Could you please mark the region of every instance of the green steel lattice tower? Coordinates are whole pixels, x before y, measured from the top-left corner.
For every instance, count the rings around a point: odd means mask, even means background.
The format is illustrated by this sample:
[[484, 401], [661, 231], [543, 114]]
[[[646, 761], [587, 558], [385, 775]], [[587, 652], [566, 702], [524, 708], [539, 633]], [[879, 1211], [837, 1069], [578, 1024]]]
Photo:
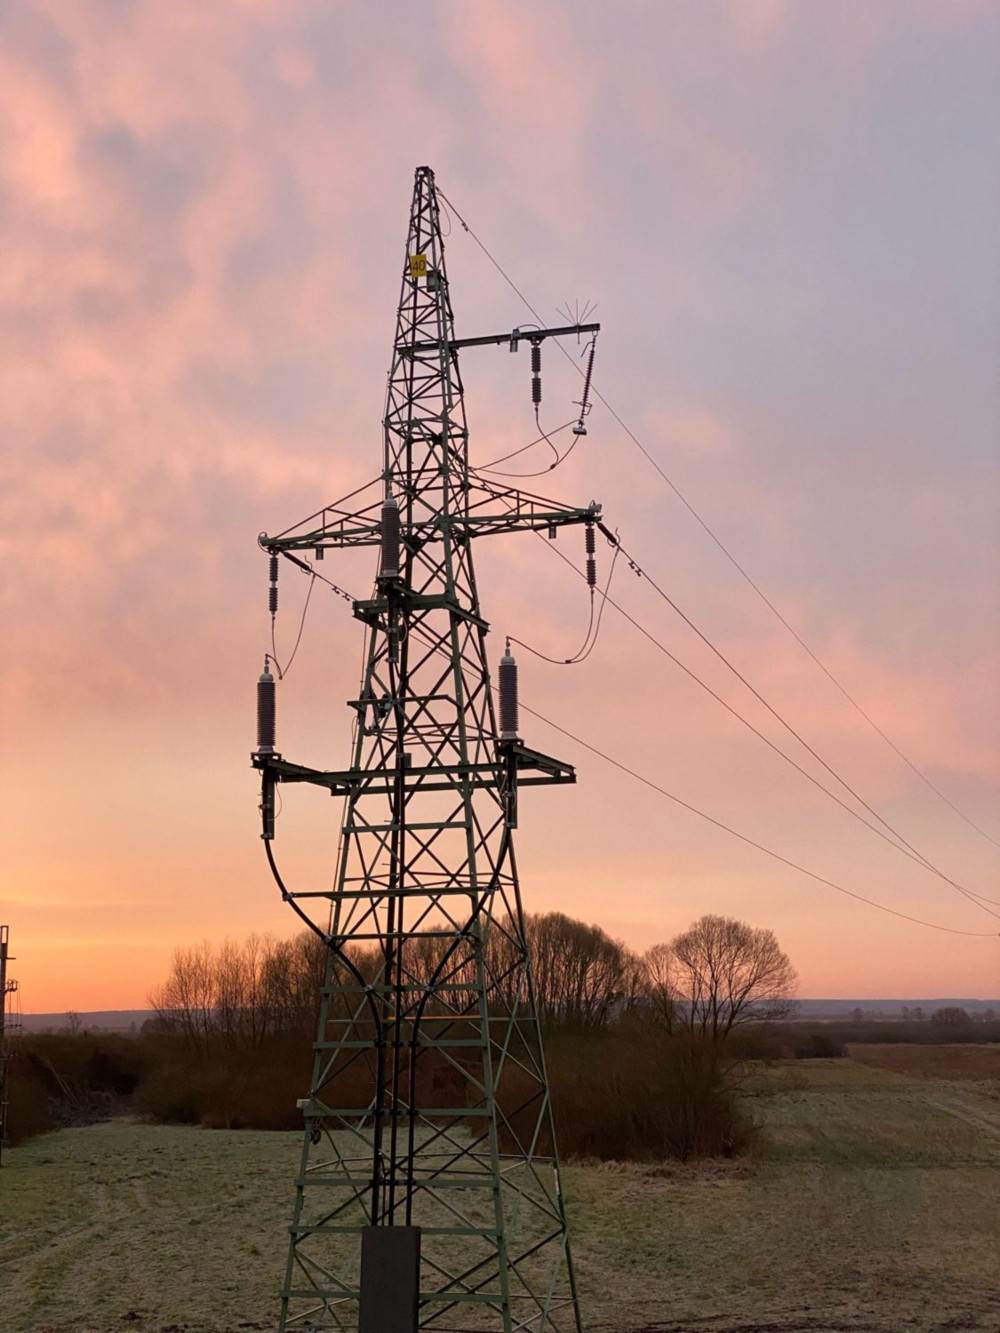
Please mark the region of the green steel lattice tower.
[[[264, 847], [286, 900], [325, 934], [328, 958], [311, 1087], [301, 1106], [307, 1123], [280, 1314], [280, 1330], [317, 1330], [580, 1333], [580, 1322], [512, 839], [519, 785], [574, 782], [572, 767], [526, 747], [516, 735], [516, 703], [498, 728], [472, 555], [474, 538], [595, 522], [599, 507], [574, 508], [481, 480], [471, 468], [458, 350], [468, 345], [511, 344], [597, 330], [592, 324], [460, 340], [455, 337], [433, 172], [423, 166], [416, 171], [384, 423], [382, 473], [368, 507], [331, 506], [279, 536], [259, 538], [270, 557], [273, 588], [280, 556], [304, 566], [346, 547], [372, 546], [381, 553], [373, 596], [352, 606], [366, 633], [366, 658], [350, 769], [323, 772], [287, 761], [273, 746], [273, 686], [265, 670], [265, 721], [253, 762], [261, 774]], [[298, 892], [282, 882], [273, 847], [276, 786], [311, 782], [345, 798], [341, 851], [331, 889]]]

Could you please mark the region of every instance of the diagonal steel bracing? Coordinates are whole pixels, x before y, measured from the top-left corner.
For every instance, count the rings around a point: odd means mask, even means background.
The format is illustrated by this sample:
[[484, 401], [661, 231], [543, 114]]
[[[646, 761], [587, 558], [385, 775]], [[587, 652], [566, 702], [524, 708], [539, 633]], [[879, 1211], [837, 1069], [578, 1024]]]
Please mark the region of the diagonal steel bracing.
[[[456, 341], [433, 173], [423, 166], [416, 171], [384, 420], [382, 472], [366, 504], [333, 503], [291, 530], [260, 542], [272, 556], [332, 552], [363, 544], [383, 548], [386, 496], [398, 503], [401, 539], [398, 569], [381, 566], [372, 597], [352, 604], [366, 634], [366, 662], [350, 769], [323, 772], [292, 763], [265, 745], [252, 758], [262, 777], [265, 847], [282, 892], [311, 921], [329, 900], [328, 958], [311, 1086], [302, 1103], [306, 1126], [281, 1306], [281, 1330], [358, 1330], [362, 1282], [360, 1237], [367, 1227], [416, 1227], [420, 1230], [419, 1328], [443, 1333], [581, 1331], [512, 836], [518, 785], [574, 782], [573, 768], [499, 734], [487, 658], [488, 626], [480, 610], [471, 550], [475, 537], [593, 522], [600, 513], [480, 481], [470, 469], [459, 347], [497, 343], [500, 337]], [[332, 890], [293, 890], [281, 881], [272, 845], [275, 787], [304, 781], [346, 796], [341, 849]], [[513, 334], [524, 339], [593, 331], [594, 325]]]

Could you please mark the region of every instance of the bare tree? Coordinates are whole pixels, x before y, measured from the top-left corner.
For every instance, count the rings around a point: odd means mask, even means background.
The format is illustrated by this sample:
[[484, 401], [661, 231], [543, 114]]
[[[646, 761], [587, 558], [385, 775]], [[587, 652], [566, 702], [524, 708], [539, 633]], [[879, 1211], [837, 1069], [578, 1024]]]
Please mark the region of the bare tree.
[[[596, 926], [577, 921], [557, 912], [524, 917], [524, 942], [531, 957], [535, 1003], [542, 1023], [588, 1028], [604, 1026], [618, 1009], [627, 1007], [635, 994], [637, 961], [624, 945]], [[460, 1014], [478, 1002], [474, 956], [467, 944], [457, 949], [447, 941], [429, 938], [412, 942], [405, 965], [413, 978], [425, 984], [433, 978], [448, 985], [448, 1007]], [[496, 989], [510, 1005], [525, 1005], [528, 1000], [521, 963], [524, 951], [517, 930], [509, 919], [494, 920], [485, 936], [483, 958], [488, 984]]]
[[288, 941], [252, 935], [240, 944], [228, 940], [215, 948], [208, 943], [175, 951], [168, 977], [160, 990], [150, 997], [151, 1006], [156, 1010], [158, 1030], [180, 1034], [190, 1046], [203, 1051], [217, 1043], [228, 1049], [259, 1047], [274, 1036], [294, 1035], [307, 1040], [314, 1036], [318, 999], [322, 987], [327, 954], [326, 945], [309, 932]]
[[662, 943], [652, 946], [640, 959], [640, 984], [642, 994], [649, 1011], [668, 1033], [672, 1033], [677, 1016], [678, 1000], [680, 994], [679, 965], [671, 944]]
[[772, 931], [720, 916], [706, 915], [672, 941], [683, 1017], [691, 1031], [720, 1046], [737, 1024], [786, 1016], [798, 981], [795, 971]]
[[561, 913], [549, 913], [542, 915], [527, 915], [525, 923], [527, 942], [532, 961], [536, 1001], [542, 1021], [547, 1024], [560, 1023], [580, 1027], [598, 1027], [607, 1024], [616, 1005], [626, 999], [633, 960], [627, 949], [599, 927], [574, 920]]
[[160, 1020], [184, 1037], [188, 1044], [195, 1047], [204, 1047], [214, 1030], [215, 991], [214, 958], [212, 947], [205, 941], [202, 945], [175, 949], [169, 975], [161, 989], [150, 996], [150, 1003]]
[[304, 931], [292, 939], [274, 942], [263, 964], [262, 989], [263, 1003], [267, 1013], [266, 1024], [270, 1031], [310, 1041], [315, 1037], [320, 992], [324, 984], [328, 950], [325, 942], [312, 932]]

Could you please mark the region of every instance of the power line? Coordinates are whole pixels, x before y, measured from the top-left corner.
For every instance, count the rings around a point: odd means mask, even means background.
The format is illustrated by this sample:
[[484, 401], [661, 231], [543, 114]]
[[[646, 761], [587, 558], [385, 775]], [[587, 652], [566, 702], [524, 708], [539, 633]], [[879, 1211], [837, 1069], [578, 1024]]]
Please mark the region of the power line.
[[[547, 433], [543, 432], [526, 444], [485, 464], [480, 464], [475, 466], [469, 465], [469, 470], [479, 472], [492, 472], [496, 470], [496, 465], [510, 460], [529, 450], [538, 444], [550, 440], [551, 436], [558, 434], [567, 429], [575, 423], [569, 421], [552, 430]], [[511, 473], [503, 473], [499, 475], [520, 475]], [[535, 474], [520, 474], [524, 475], [537, 475]]]
[[522, 701], [519, 705], [521, 709], [611, 765], [677, 805], [733, 837], [807, 877], [871, 907], [918, 925], [950, 934], [976, 938], [996, 938], [1000, 932], [967, 931], [926, 921], [880, 903], [823, 876], [788, 858], [694, 806], [598, 748], [526, 705]]
[[645, 568], [640, 567], [630, 554], [622, 548], [623, 553], [633, 569], [671, 608], [710, 650], [762, 705], [844, 789], [920, 862], [928, 869], [968, 897], [992, 901], [960, 884], [942, 871], [911, 843], [870, 804], [805, 738], [769, 701], [713, 642], [678, 604], [656, 581]]
[[[948, 876], [913, 848], [864, 801], [780, 716], [728, 661], [687, 617], [683, 618], [762, 702], [847, 790], [888, 829], [888, 834], [868, 820], [799, 763], [710, 686], [691, 668], [673, 653], [640, 622], [606, 593], [601, 593], [607, 602], [665, 656], [716, 702], [808, 781], [852, 817], [896, 850], [941, 879], [983, 911], [999, 920], [1000, 916], [985, 904], [1000, 905], [971, 890]], [[586, 577], [571, 560], [556, 548], [545, 544], [581, 578]], [[627, 553], [623, 551], [635, 572], [650, 581]]]
[[[616, 422], [710, 539], [764, 604], [814, 663], [869, 726], [919, 779], [968, 825], [994, 846], [1000, 848], [1000, 841], [979, 825], [940, 789], [933, 781], [891, 738], [854, 697], [793, 626], [655, 458], [597, 387], [592, 385], [592, 391]], [[540, 321], [542, 317], [477, 234], [450, 200], [442, 195], [462, 227], [526, 308]], [[584, 373], [566, 350], [559, 344], [559, 349], [579, 375]]]
[[292, 665], [297, 654], [302, 639], [313, 590], [318, 576], [314, 572], [309, 583], [300, 618], [297, 634], [293, 647], [284, 667], [278, 661], [276, 645], [276, 615], [272, 612], [271, 619], [271, 640], [272, 648], [271, 659], [274, 663], [279, 679], [284, 679]]
[[[1000, 932], [967, 931], [930, 922], [890, 907], [844, 886], [788, 858], [679, 797], [527, 705], [522, 700], [519, 705], [521, 709], [648, 788], [738, 840], [805, 876], [861, 903], [908, 922], [941, 932], [972, 938], [992, 938], [1000, 936]], [[438, 653], [442, 651], [418, 625], [414, 633]], [[311, 567], [297, 560], [307, 572], [312, 572]], [[347, 598], [354, 600], [350, 595], [338, 589]]]
[[[573, 656], [561, 659], [551, 657], [523, 640], [511, 635], [507, 636], [509, 641], [518, 645], [547, 663], [560, 666], [580, 664], [589, 658], [598, 640], [603, 620], [604, 611], [610, 600], [608, 596], [620, 548], [616, 547], [611, 563], [606, 583], [603, 591], [595, 587], [589, 587], [589, 622], [584, 642]], [[595, 624], [595, 597], [599, 592], [601, 599], [600, 605], [597, 610]]]

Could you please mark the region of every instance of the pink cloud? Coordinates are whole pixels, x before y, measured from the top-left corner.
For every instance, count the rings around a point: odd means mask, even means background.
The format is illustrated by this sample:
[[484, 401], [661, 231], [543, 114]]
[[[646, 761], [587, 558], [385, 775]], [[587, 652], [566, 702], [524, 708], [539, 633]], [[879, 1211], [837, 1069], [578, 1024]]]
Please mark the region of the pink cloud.
[[[827, 585], [801, 496], [806, 480], [775, 463], [817, 445], [810, 435], [769, 453], [763, 434], [788, 430], [776, 409], [735, 410], [713, 349], [698, 363], [683, 337], [706, 338], [739, 284], [714, 246], [751, 209], [780, 210], [769, 118], [781, 113], [796, 38], [822, 44], [817, 96], [796, 94], [825, 131], [850, 111], [898, 22], [770, 3], [746, 5], [708, 39], [695, 17], [660, 16], [613, 60], [589, 38], [607, 20], [600, 8], [484, 3], [435, 10], [422, 46], [371, 8], [319, 4], [68, 6], [52, 0], [23, 12], [48, 19], [54, 41], [36, 44], [26, 20], [9, 27], [0, 66], [7, 96], [0, 138], [5, 263], [0, 269], [0, 422], [7, 448], [0, 494], [7, 641], [0, 687], [18, 746], [83, 774], [100, 759], [100, 784], [75, 784], [71, 847], [49, 848], [55, 800], [45, 765], [24, 775], [25, 880], [40, 903], [66, 902], [76, 890], [134, 911], [151, 969], [182, 936], [221, 931], [236, 902], [258, 928], [281, 928], [256, 874], [253, 778], [245, 771], [254, 678], [268, 631], [255, 533], [283, 526], [373, 474], [378, 465], [381, 403], [412, 169], [425, 160], [515, 275], [558, 292], [579, 273], [608, 307], [598, 377], [652, 450], [767, 585], [784, 611], [892, 735], [942, 779], [979, 792], [998, 775], [990, 687], [998, 661], [988, 615], [956, 637], [958, 663], [936, 644], [929, 620], [953, 599], [946, 576], [917, 597], [910, 577], [878, 578], [857, 603]], [[566, 671], [524, 659], [525, 698], [690, 798], [851, 873], [870, 873], [863, 846], [823, 804], [611, 613], [590, 664]], [[801, 657], [599, 408], [587, 438], [559, 472], [524, 484], [573, 503], [600, 497], [631, 547], [786, 714], [872, 792], [922, 827], [926, 798]], [[581, 755], [581, 785], [525, 820], [530, 902], [599, 917], [612, 879], [623, 932], [669, 934], [709, 901], [738, 912], [748, 885], [819, 967], [797, 887], [715, 841], [660, 800]], [[485, 548], [479, 568], [488, 618], [555, 654], [575, 648], [588, 620], [586, 593], [534, 538]], [[359, 647], [356, 623], [333, 601], [318, 603], [280, 715], [290, 745], [341, 754]], [[474, 455], [482, 460], [524, 443], [532, 434], [523, 360], [468, 361]], [[448, 242], [462, 331], [523, 312], [459, 229]], [[665, 607], [619, 568], [615, 595], [741, 707], [748, 700]], [[945, 497], [936, 481], [897, 500], [886, 526], [960, 528], [969, 494], [961, 477]], [[146, 899], [168, 899], [193, 862], [212, 886], [176, 918], [176, 941]], [[579, 387], [572, 372], [547, 355], [545, 412], [563, 413]], [[86, 839], [109, 823], [137, 844], [102, 860]], [[177, 848], [119, 796], [133, 790], [176, 836]], [[310, 850], [331, 834], [327, 807], [300, 825]], [[191, 787], [172, 768], [195, 734], [201, 749]], [[360, 559], [333, 574], [356, 591], [369, 585], [370, 565]], [[286, 638], [304, 587], [287, 583], [279, 634]], [[919, 7], [920, 23], [948, 23], [958, 7]], [[546, 750], [573, 753], [537, 723], [530, 739]], [[87, 946], [110, 959], [121, 941], [111, 930]], [[631, 187], [618, 197], [598, 186], [618, 173]], [[898, 456], [901, 441], [885, 432], [879, 447]], [[577, 533], [559, 546], [579, 560]], [[590, 879], [574, 858], [586, 842]], [[845, 920], [839, 902], [822, 919]]]
[[580, 47], [569, 12], [553, 6], [512, 5], [501, 0], [483, 0], [475, 6], [461, 6], [448, 10], [447, 32], [457, 65], [462, 69], [482, 121], [483, 138], [494, 166], [489, 177], [504, 180], [511, 191], [544, 220], [565, 230], [583, 204], [588, 174], [586, 160], [587, 135], [594, 109], [594, 86], [601, 76], [591, 55]]

